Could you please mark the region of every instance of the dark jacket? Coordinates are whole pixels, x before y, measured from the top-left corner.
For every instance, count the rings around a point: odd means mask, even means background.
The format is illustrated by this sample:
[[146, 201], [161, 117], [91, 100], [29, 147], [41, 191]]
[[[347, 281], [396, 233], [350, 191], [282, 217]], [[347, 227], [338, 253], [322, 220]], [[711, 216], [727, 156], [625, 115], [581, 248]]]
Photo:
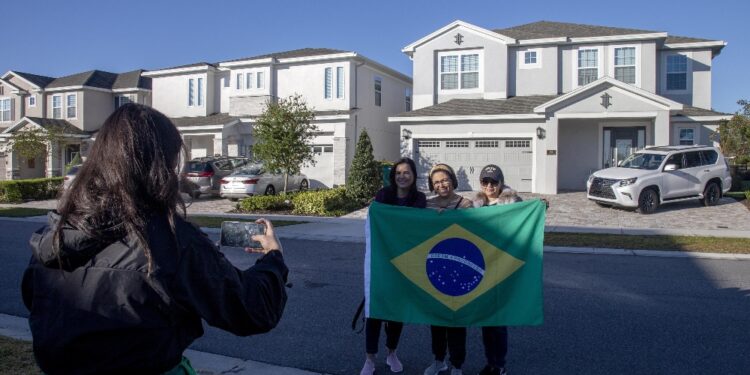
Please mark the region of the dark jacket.
[[[380, 189], [376, 194], [375, 201], [391, 205], [399, 205], [398, 202], [397, 191], [392, 185]], [[405, 206], [419, 208], [426, 208], [426, 197], [424, 193], [415, 190], [410, 192], [405, 201]]]
[[58, 214], [50, 213], [49, 224], [31, 236], [33, 255], [22, 281], [23, 300], [30, 313], [29, 322], [32, 334], [35, 357], [41, 369], [48, 374], [161, 373], [177, 365], [185, 349], [203, 333], [201, 318], [211, 325], [242, 336], [266, 332], [275, 327], [282, 315], [286, 300], [285, 284], [288, 272], [280, 252], [273, 251], [259, 259], [253, 267], [243, 271], [234, 267], [215, 246], [209, 238], [196, 227], [180, 218], [175, 218], [177, 244], [171, 235], [166, 217], [152, 219], [147, 230], [153, 261], [153, 273], [147, 276], [147, 259], [132, 235], [116, 240], [97, 240], [67, 225], [63, 233], [64, 241], [58, 258], [52, 247], [53, 229], [59, 220]]

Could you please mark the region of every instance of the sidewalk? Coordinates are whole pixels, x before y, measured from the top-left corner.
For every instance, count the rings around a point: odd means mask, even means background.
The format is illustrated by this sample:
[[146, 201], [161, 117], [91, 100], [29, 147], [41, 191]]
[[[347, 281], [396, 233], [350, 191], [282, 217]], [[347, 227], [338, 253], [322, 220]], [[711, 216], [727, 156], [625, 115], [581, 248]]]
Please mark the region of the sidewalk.
[[[265, 363], [192, 350], [188, 349], [184, 354], [188, 358], [198, 374], [205, 375], [231, 374], [248, 375], [254, 374], [277, 375], [325, 375], [325, 374], [307, 371], [293, 368], [271, 365]], [[27, 319], [26, 318], [3, 314], [0, 314], [0, 336], [4, 336], [20, 340], [31, 341], [32, 339]]]

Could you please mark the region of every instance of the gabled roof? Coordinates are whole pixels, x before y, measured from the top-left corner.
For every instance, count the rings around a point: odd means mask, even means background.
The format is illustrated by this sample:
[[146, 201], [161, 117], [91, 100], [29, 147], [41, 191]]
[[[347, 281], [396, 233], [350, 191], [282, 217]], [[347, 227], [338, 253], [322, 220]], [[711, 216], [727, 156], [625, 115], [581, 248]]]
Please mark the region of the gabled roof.
[[109, 72], [97, 70], [92, 70], [90, 71], [84, 72], [58, 78], [51, 82], [46, 88], [55, 88], [75, 86], [86, 86], [107, 89], [111, 89], [113, 84], [117, 78], [117, 74]]
[[41, 88], [45, 87], [51, 82], [56, 79], [55, 78], [39, 75], [28, 73], [15, 71], [11, 71], [11, 73], [16, 75], [20, 77]]
[[665, 44], [673, 44], [688, 43], [692, 43], [711, 42], [716, 40], [698, 38], [679, 36], [670, 35], [665, 39]]
[[249, 60], [263, 59], [272, 58], [276, 59], [293, 58], [314, 56], [334, 54], [351, 52], [341, 50], [325, 48], [303, 48], [294, 50], [284, 51], [266, 54], [224, 61], [225, 62], [231, 62]]
[[60, 119], [52, 119], [26, 116], [17, 122], [12, 126], [2, 132], [6, 134], [15, 132], [18, 129], [25, 123], [29, 122], [45, 129], [57, 132], [66, 135], [72, 135], [89, 136], [88, 132], [83, 131], [66, 120]]
[[537, 39], [561, 37], [578, 38], [627, 35], [659, 33], [658, 31], [653, 31], [636, 29], [600, 26], [570, 23], [546, 21], [539, 21], [503, 29], [495, 29], [494, 32], [517, 39]]
[[176, 127], [204, 126], [209, 125], [225, 125], [233, 122], [238, 120], [238, 117], [231, 116], [226, 113], [217, 113], [207, 116], [193, 117], [189, 117], [171, 118], [171, 120]]
[[534, 114], [534, 108], [557, 97], [554, 95], [538, 95], [534, 96], [519, 96], [506, 99], [453, 99], [446, 102], [412, 111], [399, 114], [393, 117], [432, 117], [455, 116], [475, 116], [508, 115]]
[[673, 116], [699, 117], [706, 116], [732, 116], [732, 114], [720, 112], [691, 106], [687, 105], [683, 105], [683, 109], [673, 113]]
[[134, 71], [118, 74], [111, 88], [114, 90], [117, 89], [125, 89], [134, 88], [151, 89], [151, 78], [145, 77], [141, 75], [145, 70], [140, 69]]

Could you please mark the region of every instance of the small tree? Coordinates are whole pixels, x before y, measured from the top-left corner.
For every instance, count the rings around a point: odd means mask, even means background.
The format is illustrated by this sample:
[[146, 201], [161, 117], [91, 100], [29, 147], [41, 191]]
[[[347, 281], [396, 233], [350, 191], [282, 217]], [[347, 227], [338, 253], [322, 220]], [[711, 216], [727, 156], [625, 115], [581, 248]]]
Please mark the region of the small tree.
[[318, 128], [310, 122], [314, 119], [314, 112], [298, 93], [285, 99], [280, 99], [275, 103], [268, 101], [265, 110], [258, 119], [253, 129], [255, 140], [253, 151], [255, 157], [264, 163], [264, 167], [271, 171], [280, 170], [284, 175], [284, 185], [283, 190], [286, 194], [289, 174], [297, 174], [304, 165], [314, 165], [314, 153], [311, 147], [311, 141]]
[[41, 154], [46, 153], [48, 145], [57, 141], [60, 137], [57, 131], [44, 129], [35, 127], [18, 130], [12, 135], [6, 147], [7, 151], [17, 153], [21, 158], [31, 159], [36, 157]]
[[347, 194], [351, 197], [358, 200], [365, 201], [371, 199], [382, 186], [380, 164], [374, 158], [372, 145], [369, 136], [364, 129], [360, 135], [355, 150], [355, 154], [352, 162], [347, 181]]
[[726, 156], [735, 157], [734, 163], [739, 164], [746, 164], [750, 162], [750, 103], [746, 100], [739, 100], [738, 104], [742, 107], [741, 111], [736, 113], [731, 119], [720, 124], [718, 131], [718, 136], [722, 151]]

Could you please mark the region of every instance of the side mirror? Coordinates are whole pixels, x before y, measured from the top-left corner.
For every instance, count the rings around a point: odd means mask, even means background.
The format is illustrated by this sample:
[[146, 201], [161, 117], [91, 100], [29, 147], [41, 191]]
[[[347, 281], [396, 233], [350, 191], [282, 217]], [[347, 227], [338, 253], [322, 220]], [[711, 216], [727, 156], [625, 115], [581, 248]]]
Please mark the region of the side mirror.
[[676, 164], [667, 164], [664, 169], [664, 171], [673, 171], [678, 169]]

